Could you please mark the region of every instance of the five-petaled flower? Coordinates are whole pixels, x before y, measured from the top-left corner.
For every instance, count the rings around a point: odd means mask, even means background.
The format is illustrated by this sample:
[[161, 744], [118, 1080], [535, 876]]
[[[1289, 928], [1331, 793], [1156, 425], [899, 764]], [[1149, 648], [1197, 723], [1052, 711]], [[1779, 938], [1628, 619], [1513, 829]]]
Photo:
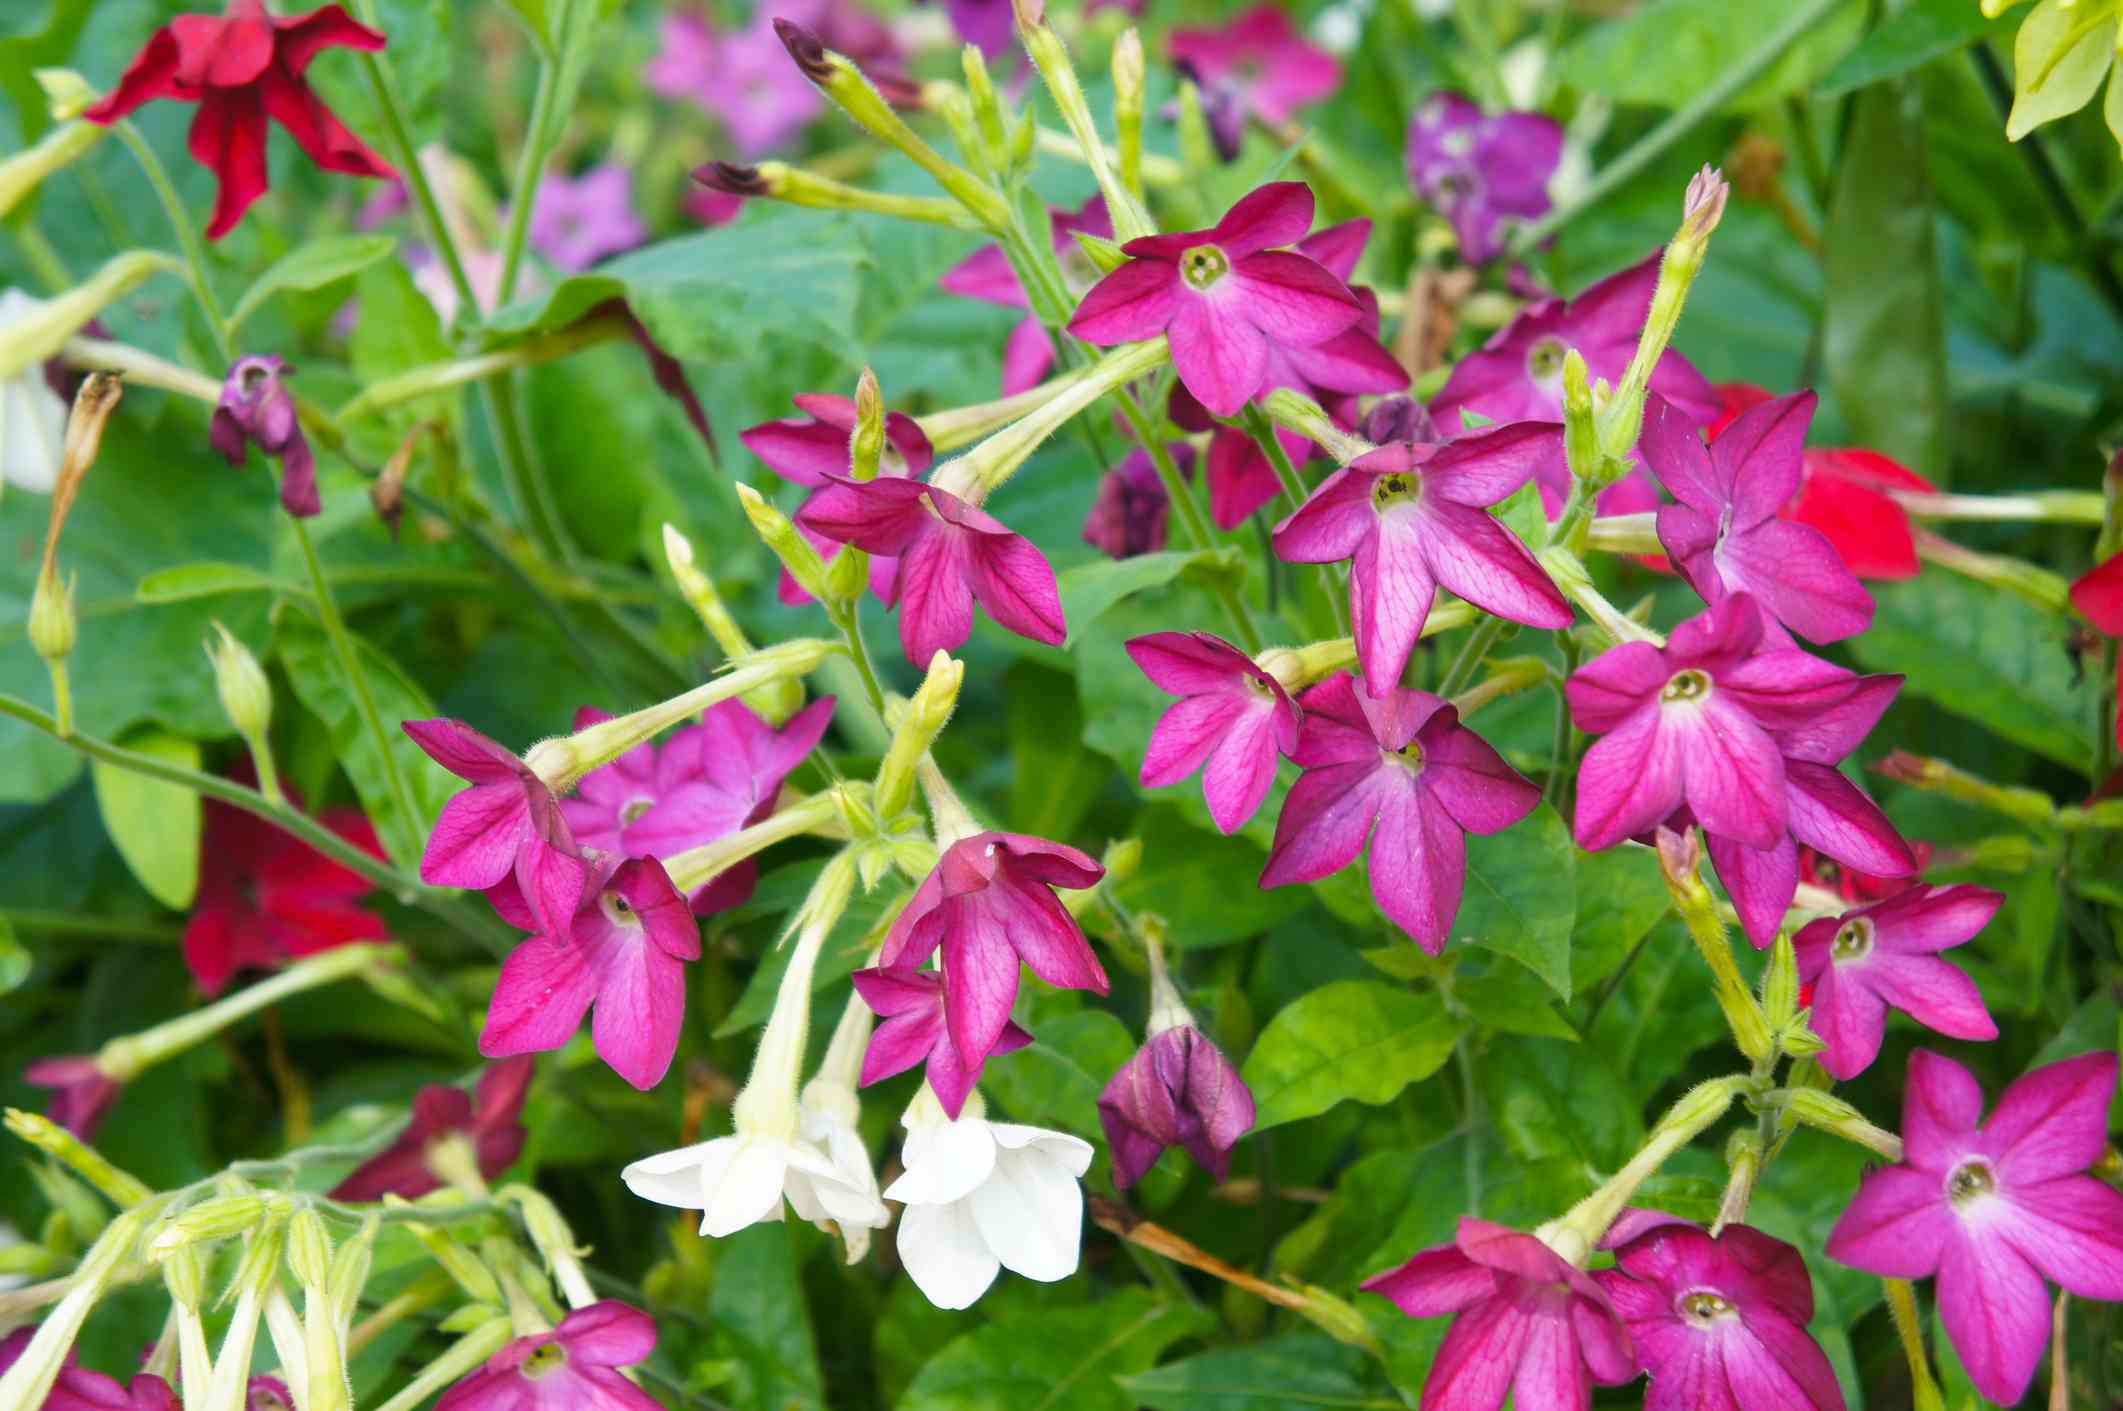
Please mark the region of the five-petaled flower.
[[1474, 101], [1458, 93], [1439, 93], [1426, 100], [1412, 115], [1407, 133], [1406, 164], [1411, 185], [1455, 228], [1462, 257], [1472, 264], [1484, 264], [1505, 252], [1505, 238], [1512, 223], [1537, 219], [1551, 208], [1549, 185], [1561, 162], [1565, 135], [1560, 123], [1540, 113], [1515, 111], [1486, 116]]
[[721, 1239], [753, 1224], [782, 1219], [785, 1202], [809, 1223], [834, 1222], [844, 1231], [882, 1228], [889, 1220], [862, 1145], [823, 1145], [803, 1130], [803, 1114], [791, 1104], [782, 1130], [750, 1130], [741, 1114], [734, 1134], [636, 1160], [621, 1171], [622, 1180], [637, 1197], [676, 1208], [702, 1211], [701, 1234]]
[[987, 1058], [1014, 1051], [1032, 1042], [1031, 1034], [1013, 1022], [1007, 1022], [987, 1052], [961, 1056], [946, 1020], [944, 977], [938, 970], [899, 965], [857, 970], [852, 977], [855, 988], [867, 1005], [885, 1019], [869, 1040], [859, 1078], [864, 1087], [922, 1064], [931, 1090], [948, 1113], [961, 1112], [967, 1095], [979, 1082]]
[[1101, 1123], [1113, 1153], [1115, 1186], [1125, 1188], [1140, 1180], [1166, 1147], [1182, 1146], [1219, 1182], [1228, 1175], [1231, 1150], [1252, 1126], [1256, 1115], [1254, 1097], [1231, 1060], [1188, 1016], [1188, 1020], [1160, 1029], [1155, 1018], [1143, 1046], [1116, 1072], [1097, 1100]]
[[1289, 123], [1299, 107], [1330, 96], [1341, 84], [1342, 66], [1332, 54], [1303, 40], [1285, 9], [1270, 3], [1251, 8], [1220, 29], [1174, 29], [1169, 38], [1169, 52], [1177, 67], [1199, 85], [1214, 140], [1225, 162], [1236, 158], [1248, 119], [1255, 117], [1270, 125]]
[[1274, 783], [1279, 757], [1296, 754], [1302, 714], [1279, 681], [1236, 647], [1209, 633], [1159, 632], [1136, 637], [1125, 644], [1130, 657], [1154, 684], [1182, 698], [1166, 710], [1152, 729], [1140, 775], [1144, 787], [1166, 787], [1201, 769], [1207, 807], [1220, 830], [1229, 834], [1249, 821]]
[[2051, 1300], [2045, 1278], [2084, 1298], [2123, 1300], [2123, 1194], [2086, 1173], [2106, 1146], [2108, 1109], [2117, 1085], [2118, 1059], [2113, 1052], [2088, 1054], [2030, 1071], [2007, 1088], [1985, 1122], [1981, 1088], [1966, 1067], [1921, 1049], [1911, 1055], [1904, 1108], [1902, 1162], [1870, 1171], [1828, 1238], [1827, 1253], [1845, 1264], [1887, 1277], [1913, 1279], [1935, 1274], [1940, 1318], [1976, 1389], [1987, 1399], [2007, 1407], [2021, 1402], [2051, 1334]]
[[[797, 395], [791, 400], [806, 416], [765, 422], [740, 432], [739, 439], [763, 462], [783, 478], [818, 491], [848, 478], [852, 465], [851, 438], [858, 421], [854, 399], [832, 394], [813, 393]], [[892, 411], [886, 415], [884, 444], [879, 467], [879, 476], [920, 477], [933, 461], [933, 447], [914, 418]], [[870, 569], [870, 589], [888, 606], [896, 601], [896, 557], [873, 553]], [[794, 523], [828, 562], [839, 553], [843, 542], [808, 525], [800, 509]], [[783, 602], [793, 605], [809, 602], [809, 596], [785, 569], [781, 573], [779, 593]]]
[[1294, 760], [1306, 770], [1289, 792], [1261, 880], [1263, 888], [1318, 880], [1346, 866], [1367, 848], [1372, 894], [1384, 913], [1432, 955], [1442, 950], [1462, 900], [1466, 870], [1465, 833], [1495, 834], [1525, 818], [1540, 801], [1540, 788], [1510, 768], [1489, 744], [1461, 722], [1455, 706], [1424, 691], [1396, 688], [1379, 697], [1362, 690], [1347, 672], [1315, 685], [1300, 700], [1305, 715]]
[[520, 1154], [528, 1136], [520, 1117], [536, 1061], [526, 1055], [508, 1058], [487, 1067], [472, 1095], [453, 1085], [437, 1084], [423, 1087], [414, 1099], [410, 1122], [391, 1145], [356, 1168], [329, 1193], [334, 1200], [353, 1202], [378, 1201], [388, 1193], [413, 1201], [447, 1184], [450, 1175], [429, 1162], [430, 1150], [441, 1141], [463, 1141], [484, 1180], [495, 1180]]
[[574, 1310], [550, 1331], [519, 1337], [506, 1344], [480, 1368], [450, 1388], [436, 1403], [435, 1411], [559, 1411], [662, 1411], [662, 1404], [625, 1377], [620, 1370], [647, 1359], [657, 1343], [657, 1330], [650, 1316], [620, 1302], [607, 1300]]
[[310, 88], [305, 76], [311, 61], [326, 48], [342, 47], [371, 52], [383, 50], [386, 36], [353, 20], [339, 4], [330, 4], [301, 17], [271, 16], [262, 0], [231, 0], [223, 17], [181, 14], [156, 31], [112, 92], [82, 114], [91, 121], [111, 125], [154, 99], [169, 98], [200, 104], [188, 135], [192, 157], [216, 173], [220, 189], [207, 236], [217, 239], [232, 229], [269, 184], [266, 151], [268, 117], [280, 123], [319, 167], [351, 175], [390, 178], [396, 172], [339, 121]]
[[1828, 1044], [1818, 1059], [1831, 1076], [1846, 1081], [1868, 1068], [1879, 1053], [1889, 1008], [1900, 1009], [1937, 1032], [1959, 1039], [1987, 1040], [1997, 1037], [1997, 1028], [1973, 979], [1937, 953], [1969, 941], [1987, 924], [2006, 900], [2002, 893], [1964, 883], [1952, 886], [1915, 886], [1872, 905], [1810, 922], [1794, 937], [1800, 980], [1812, 989], [1812, 1030]]

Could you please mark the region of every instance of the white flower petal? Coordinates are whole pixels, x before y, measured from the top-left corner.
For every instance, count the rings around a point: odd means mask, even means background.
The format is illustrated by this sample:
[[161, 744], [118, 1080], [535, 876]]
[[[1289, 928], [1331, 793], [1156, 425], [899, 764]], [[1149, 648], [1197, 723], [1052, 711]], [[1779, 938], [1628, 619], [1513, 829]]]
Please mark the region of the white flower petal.
[[942, 1204], [964, 1198], [988, 1179], [995, 1166], [997, 1147], [988, 1122], [970, 1118], [913, 1129], [902, 1153], [908, 1168], [885, 1193], [886, 1198], [909, 1204]]
[[1037, 1148], [1030, 1150], [1006, 1150], [999, 1156], [993, 1176], [965, 1201], [984, 1240], [1004, 1266], [1025, 1277], [1048, 1283], [1073, 1275], [1080, 1261], [1083, 1201], [1076, 1177], [1059, 1161]]
[[755, 1223], [779, 1217], [789, 1154], [787, 1144], [772, 1138], [746, 1137], [738, 1139], [738, 1146], [720, 1180], [707, 1194], [701, 1233], [720, 1238]]
[[47, 494], [54, 488], [61, 464], [68, 405], [44, 382], [41, 364], [0, 386], [0, 481], [34, 493]]
[[[720, 1180], [720, 1174], [732, 1158], [739, 1138], [724, 1137], [641, 1158], [624, 1168], [620, 1177], [632, 1193], [645, 1200], [685, 1209], [698, 1209], [704, 1202], [704, 1192]], [[712, 1171], [713, 1179], [704, 1179]]]
[[1088, 1169], [1095, 1151], [1091, 1144], [1070, 1134], [1020, 1124], [990, 1123], [990, 1130], [996, 1142], [1004, 1148], [1034, 1150], [1047, 1155], [1071, 1171], [1074, 1176], [1081, 1177]]
[[969, 1213], [961, 1203], [909, 1206], [901, 1215], [896, 1243], [902, 1263], [918, 1288], [937, 1307], [949, 1310], [968, 1308], [994, 1283], [1002, 1265], [982, 1238]]

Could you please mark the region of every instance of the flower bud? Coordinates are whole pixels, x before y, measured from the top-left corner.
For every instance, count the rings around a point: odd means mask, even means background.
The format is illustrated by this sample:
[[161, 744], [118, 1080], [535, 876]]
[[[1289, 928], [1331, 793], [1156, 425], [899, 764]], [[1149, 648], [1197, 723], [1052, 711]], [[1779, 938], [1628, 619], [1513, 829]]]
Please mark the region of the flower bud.
[[1779, 1044], [1783, 1054], [1794, 1059], [1814, 1057], [1827, 1049], [1826, 1041], [1812, 1030], [1806, 1022], [1810, 1015], [1810, 1011], [1803, 1011], [1792, 1024], [1779, 1032]]
[[313, 1209], [306, 1206], [295, 1212], [288, 1223], [287, 1264], [297, 1281], [307, 1289], [322, 1288], [329, 1283], [333, 1254], [332, 1242], [321, 1218]]
[[1784, 1090], [1785, 1112], [1795, 1120], [1838, 1135], [1870, 1149], [1892, 1161], [1900, 1161], [1902, 1154], [1902, 1144], [1899, 1138], [1867, 1121], [1851, 1104], [1824, 1091], [1809, 1086]]
[[940, 197], [881, 192], [855, 186], [784, 162], [770, 161], [753, 164], [713, 161], [692, 170], [692, 180], [710, 190], [743, 197], [769, 199], [816, 209], [866, 211], [914, 221], [972, 231], [987, 229], [957, 201]]
[[61, 123], [69, 122], [98, 101], [99, 93], [81, 74], [73, 70], [59, 67], [34, 69], [33, 76], [44, 93], [52, 120]]
[[257, 659], [218, 619], [213, 625], [219, 635], [219, 644], [210, 639], [202, 645], [215, 674], [218, 694], [227, 716], [238, 732], [248, 740], [262, 741], [269, 731], [273, 712], [273, 699], [270, 684]]
[[1762, 980], [1761, 1003], [1766, 1021], [1773, 1031], [1781, 1033], [1794, 1024], [1798, 1006], [1799, 984], [1794, 945], [1789, 934], [1780, 932], [1776, 938]]
[[1412, 396], [1397, 394], [1382, 399], [1366, 415], [1360, 427], [1360, 435], [1370, 442], [1381, 445], [1396, 442], [1434, 443], [1443, 439], [1423, 403]]
[[380, 1219], [372, 1212], [355, 1236], [341, 1245], [334, 1255], [328, 1278], [328, 1292], [341, 1322], [349, 1321], [356, 1310], [373, 1263], [374, 1248], [380, 1229]]
[[1111, 63], [1111, 71], [1114, 88], [1114, 115], [1121, 183], [1137, 198], [1142, 194], [1142, 156], [1145, 74], [1144, 52], [1139, 32], [1132, 26], [1123, 31], [1114, 44]]
[[268, 1205], [265, 1197], [255, 1194], [242, 1194], [211, 1198], [189, 1208], [168, 1220], [149, 1244], [149, 1253], [158, 1257], [167, 1252], [199, 1243], [222, 1240], [244, 1234], [258, 1224], [267, 1214]]
[[1084, 159], [1106, 200], [1116, 236], [1123, 242], [1155, 234], [1157, 229], [1133, 192], [1121, 181], [1108, 158], [1108, 151], [1092, 116], [1078, 76], [1059, 36], [1045, 23], [1043, 0], [1013, 0], [1023, 46], [1039, 71], [1065, 123], [1081, 149]]
[[1340, 1342], [1379, 1354], [1377, 1339], [1363, 1313], [1348, 1302], [1315, 1285], [1301, 1284], [1300, 1288], [1306, 1303], [1296, 1311]]
[[40, 572], [33, 594], [28, 623], [28, 636], [33, 649], [49, 665], [64, 663], [76, 644], [78, 620], [74, 604], [75, 577], [70, 576], [62, 583], [55, 569]]
[[182, 273], [182, 267], [173, 258], [158, 252], [133, 250], [112, 257], [94, 275], [76, 287], [53, 298], [36, 303], [20, 317], [11, 319], [0, 333], [0, 382], [9, 380], [57, 355], [65, 342], [110, 305], [159, 271]]
[[174, 1302], [184, 1310], [197, 1310], [203, 1305], [206, 1295], [206, 1273], [205, 1262], [195, 1244], [184, 1244], [170, 1250], [162, 1259], [162, 1269], [166, 1286]]
[[968, 44], [963, 47], [961, 56], [971, 114], [977, 130], [983, 160], [991, 169], [1005, 167], [1009, 158], [1009, 137], [1006, 127], [1006, 114], [995, 88], [983, 53], [976, 45]]
[[875, 479], [885, 447], [885, 430], [886, 414], [880, 386], [873, 369], [865, 365], [858, 380], [855, 397], [856, 423], [850, 439], [851, 476], [860, 482]]
[[1092, 265], [1102, 274], [1112, 272], [1129, 261], [1122, 248], [1116, 241], [1078, 230], [1071, 233], [1072, 237]]
[[818, 552], [801, 534], [790, 519], [749, 486], [739, 483], [734, 488], [755, 531], [800, 587], [814, 598], [830, 601], [824, 563]]
[[876, 779], [875, 812], [888, 826], [911, 807], [916, 789], [917, 767], [951, 717], [964, 679], [965, 665], [939, 649], [931, 659], [923, 681], [898, 722]]
[[33, 145], [0, 162], [0, 216], [5, 216], [53, 174], [67, 166], [98, 143], [109, 132], [105, 126], [70, 119], [69, 113], [58, 126]]
[[1730, 190], [1726, 182], [1715, 169], [1706, 165], [1691, 182], [1685, 195], [1683, 222], [1662, 258], [1658, 282], [1636, 351], [1622, 380], [1600, 418], [1602, 450], [1616, 461], [1626, 461], [1637, 443], [1650, 380], [1677, 327], [1687, 295], [1707, 253], [1708, 240], [1722, 216]]
[[1567, 463], [1573, 477], [1595, 486], [1601, 482], [1603, 467], [1588, 368], [1581, 353], [1574, 347], [1566, 351], [1563, 366], [1565, 441]]

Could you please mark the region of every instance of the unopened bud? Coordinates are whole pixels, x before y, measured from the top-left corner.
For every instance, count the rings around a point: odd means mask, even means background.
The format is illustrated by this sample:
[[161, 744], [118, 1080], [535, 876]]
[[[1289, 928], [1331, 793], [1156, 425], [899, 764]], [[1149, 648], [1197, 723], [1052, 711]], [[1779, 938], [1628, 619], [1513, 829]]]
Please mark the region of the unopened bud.
[[172, 1249], [161, 1259], [164, 1281], [172, 1299], [180, 1308], [196, 1312], [206, 1300], [206, 1263], [195, 1245], [185, 1244]]
[[818, 552], [798, 531], [790, 519], [750, 487], [740, 483], [734, 487], [748, 518], [759, 537], [780, 561], [800, 587], [814, 598], [828, 599], [828, 591], [824, 563]]
[[1115, 90], [1116, 108], [1123, 109], [1131, 103], [1139, 112], [1142, 106], [1145, 77], [1144, 53], [1140, 34], [1134, 26], [1124, 30], [1114, 44], [1111, 67]]
[[991, 167], [1001, 167], [1008, 162], [1009, 139], [1003, 106], [994, 86], [984, 55], [976, 45], [966, 44], [962, 51], [962, 66], [971, 113], [979, 139], [982, 159]]
[[[80, 73], [67, 68], [50, 67], [33, 70], [33, 75], [43, 92], [49, 106], [50, 113], [55, 122], [68, 123], [98, 101], [99, 93]], [[98, 125], [90, 124], [100, 131], [108, 131]]]
[[321, 1218], [312, 1208], [304, 1207], [293, 1214], [288, 1227], [287, 1262], [290, 1270], [305, 1289], [322, 1289], [329, 1283], [333, 1258], [332, 1242]]
[[1348, 1302], [1315, 1285], [1303, 1284], [1298, 1287], [1305, 1297], [1305, 1304], [1297, 1310], [1306, 1318], [1338, 1341], [1378, 1353], [1377, 1341], [1364, 1314]]
[[1683, 221], [1674, 243], [1687, 255], [1700, 260], [1702, 249], [1720, 222], [1729, 197], [1730, 186], [1718, 169], [1706, 164], [1691, 181], [1685, 196]]
[[[67, 113], [59, 126], [35, 143], [0, 162], [0, 216], [6, 215], [43, 184], [50, 176], [66, 167], [106, 136], [109, 129], [97, 124], [71, 120], [75, 114]], [[95, 100], [91, 92], [82, 106]]]
[[1787, 1056], [1795, 1059], [1812, 1057], [1824, 1051], [1827, 1046], [1826, 1041], [1810, 1028], [1810, 1009], [1796, 1016], [1793, 1022], [1782, 1030], [1779, 1037], [1780, 1050]]
[[380, 1219], [372, 1212], [355, 1235], [340, 1246], [334, 1255], [328, 1279], [328, 1294], [341, 1322], [349, 1320], [357, 1307], [373, 1263], [374, 1247], [380, 1228]]
[[1568, 465], [1573, 476], [1596, 486], [1600, 483], [1602, 461], [1593, 395], [1587, 364], [1579, 351], [1573, 347], [1566, 351], [1563, 363], [1565, 446]]
[[1789, 934], [1781, 933], [1776, 937], [1762, 981], [1761, 1002], [1765, 1017], [1772, 1030], [1782, 1031], [1794, 1024], [1798, 1005], [1799, 983], [1794, 946]]
[[1824, 1091], [1809, 1086], [1784, 1090], [1785, 1112], [1799, 1122], [1825, 1130], [1865, 1146], [1892, 1161], [1899, 1161], [1902, 1156], [1902, 1144], [1899, 1138], [1871, 1123], [1851, 1104]]
[[[483, 1262], [444, 1232], [410, 1220], [403, 1226], [425, 1246], [429, 1253], [474, 1302], [496, 1307], [505, 1306], [504, 1294], [492, 1273]], [[404, 1203], [396, 1197], [387, 1197], [386, 1204], [392, 1205]]]
[[1109, 887], [1121, 885], [1131, 879], [1139, 869], [1143, 853], [1143, 844], [1139, 838], [1130, 837], [1110, 842], [1100, 858], [1104, 873], [1099, 885]]
[[856, 422], [850, 440], [852, 477], [860, 482], [874, 479], [878, 473], [886, 442], [886, 412], [879, 382], [873, 370], [865, 365], [858, 380], [855, 398]]
[[849, 837], [855, 839], [875, 837], [880, 833], [879, 818], [869, 786], [845, 783], [829, 792], [839, 821]]
[[1118, 242], [1079, 230], [1072, 233], [1072, 237], [1094, 267], [1102, 273], [1111, 273], [1129, 260]]
[[218, 620], [213, 623], [220, 641], [209, 639], [202, 645], [215, 674], [218, 694], [227, 716], [238, 732], [248, 740], [262, 740], [269, 732], [273, 710], [273, 696], [268, 678], [254, 654]]
[[172, 1217], [150, 1243], [149, 1252], [156, 1256], [194, 1244], [231, 1238], [248, 1232], [265, 1217], [268, 1207], [264, 1197], [253, 1194], [216, 1197], [201, 1202]]
[[1110, 66], [1114, 87], [1114, 114], [1120, 181], [1131, 194], [1139, 199], [1142, 193], [1143, 135], [1145, 63], [1140, 35], [1132, 26], [1123, 31], [1115, 43]]
[[112, 304], [158, 271], [181, 272], [183, 267], [172, 257], [155, 251], [131, 250], [112, 257], [91, 277], [74, 288], [35, 305], [0, 329], [0, 381], [8, 381], [56, 355], [66, 341]]
[[28, 625], [28, 636], [33, 649], [48, 664], [63, 662], [72, 652], [77, 639], [77, 616], [74, 604], [74, 577], [62, 581], [54, 570], [41, 573], [33, 593]]
[[897, 725], [875, 781], [875, 811], [888, 825], [913, 805], [917, 781], [917, 767], [947, 723], [954, 709], [964, 679], [965, 665], [940, 649], [931, 658], [924, 678]]

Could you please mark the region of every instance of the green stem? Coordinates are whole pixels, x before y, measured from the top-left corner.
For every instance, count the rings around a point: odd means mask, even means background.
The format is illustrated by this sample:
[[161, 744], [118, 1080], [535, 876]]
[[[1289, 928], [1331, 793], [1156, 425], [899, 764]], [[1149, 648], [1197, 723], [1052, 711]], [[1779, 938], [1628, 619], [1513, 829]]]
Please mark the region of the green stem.
[[1500, 637], [1505, 626], [1504, 619], [1489, 616], [1475, 628], [1440, 684], [1436, 694], [1449, 698], [1468, 681]]
[[1882, 1282], [1891, 1319], [1906, 1358], [1913, 1382], [1913, 1404], [1917, 1411], [1944, 1411], [1943, 1397], [1931, 1370], [1924, 1347], [1919, 1313], [1913, 1286], [1909, 1280], [1884, 1278]]
[[157, 155], [132, 123], [123, 120], [116, 125], [116, 131], [135, 156], [170, 221], [189, 266], [194, 293], [214, 335], [224, 369], [234, 359], [232, 331], [211, 287], [204, 246]]
[[[1203, 551], [1214, 546], [1215, 536], [1164, 441], [1155, 434], [1153, 424], [1131, 392], [1124, 390], [1115, 393], [1115, 400], [1138, 441], [1151, 458], [1190, 547]], [[1228, 583], [1220, 583], [1217, 590], [1239, 639], [1239, 645], [1250, 655], [1257, 655], [1264, 645], [1240, 592]]]
[[566, 532], [525, 438], [512, 376], [505, 372], [482, 383], [482, 399], [510, 494], [524, 518], [524, 530], [541, 552], [568, 564], [578, 556], [571, 537]]
[[1528, 254], [1640, 173], [1778, 61], [1786, 51], [1845, 0], [1806, 0], [1747, 58], [1714, 81], [1605, 168], [1572, 199], [1550, 211], [1544, 218], [1522, 229], [1513, 241], [1514, 252]]
[[[546, 133], [557, 96], [560, 78], [560, 65], [552, 55], [543, 53], [532, 108], [519, 159], [512, 193], [509, 221], [504, 237], [502, 270], [496, 302], [504, 306], [510, 301], [517, 283], [532, 209], [541, 180], [547, 154]], [[564, 33], [568, 24], [563, 17], [555, 28]]]
[[0, 926], [55, 935], [79, 935], [174, 944], [182, 938], [181, 929], [147, 922], [69, 912], [32, 909], [0, 909]]
[[868, 701], [881, 724], [885, 719], [885, 696], [864, 639], [860, 619], [860, 599], [856, 598], [830, 613], [843, 635], [849, 648], [849, 655], [860, 677]]
[[[387, 70], [376, 54], [364, 53], [361, 58], [386, 126], [400, 173], [419, 210], [431, 244], [439, 255], [459, 297], [459, 310], [476, 315], [481, 308], [452, 234], [413, 143], [410, 128]], [[379, 27], [374, 0], [355, 0], [363, 21], [373, 28]]]
[[1246, 428], [1262, 449], [1282, 485], [1290, 512], [1295, 512], [1305, 501], [1307, 492], [1295, 466], [1281, 444], [1270, 421], [1257, 404], [1249, 402], [1243, 412]]

